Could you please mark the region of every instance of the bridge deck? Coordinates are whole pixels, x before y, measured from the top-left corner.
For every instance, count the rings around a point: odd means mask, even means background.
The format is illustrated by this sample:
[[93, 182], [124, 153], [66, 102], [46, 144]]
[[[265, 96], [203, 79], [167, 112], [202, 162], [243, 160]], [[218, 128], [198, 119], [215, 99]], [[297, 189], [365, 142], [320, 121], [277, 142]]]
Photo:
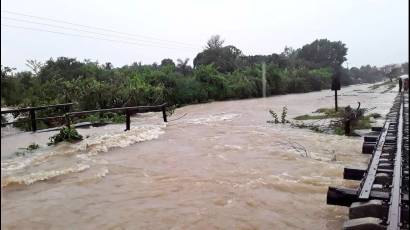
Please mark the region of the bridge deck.
[[[372, 156], [367, 169], [355, 169], [345, 168], [345, 179], [362, 180], [358, 189], [353, 189], [329, 187], [327, 198], [327, 204], [349, 206], [349, 220], [345, 222], [344, 229], [350, 229], [354, 230], [363, 229], [386, 229], [390, 230], [403, 229], [409, 229], [409, 221], [408, 217], [409, 207], [408, 189], [409, 183], [409, 167], [408, 163], [409, 149], [409, 102], [408, 94], [399, 94], [396, 98], [390, 111], [387, 115], [383, 128], [376, 128], [373, 130], [380, 130], [378, 136], [370, 138], [376, 142], [365, 142], [366, 147], [373, 144]], [[365, 141], [369, 139], [365, 137]]]

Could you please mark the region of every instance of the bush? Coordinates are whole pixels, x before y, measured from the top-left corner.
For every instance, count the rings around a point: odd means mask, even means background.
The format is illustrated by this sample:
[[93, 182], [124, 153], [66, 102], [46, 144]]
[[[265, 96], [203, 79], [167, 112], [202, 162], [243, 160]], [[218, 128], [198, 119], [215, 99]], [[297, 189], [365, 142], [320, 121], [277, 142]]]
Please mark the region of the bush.
[[66, 127], [63, 127], [58, 134], [55, 135], [49, 138], [50, 140], [51, 141], [47, 144], [50, 145], [54, 145], [61, 142], [66, 141], [71, 143], [82, 140], [83, 139], [82, 135], [80, 135], [74, 127], [70, 126]]

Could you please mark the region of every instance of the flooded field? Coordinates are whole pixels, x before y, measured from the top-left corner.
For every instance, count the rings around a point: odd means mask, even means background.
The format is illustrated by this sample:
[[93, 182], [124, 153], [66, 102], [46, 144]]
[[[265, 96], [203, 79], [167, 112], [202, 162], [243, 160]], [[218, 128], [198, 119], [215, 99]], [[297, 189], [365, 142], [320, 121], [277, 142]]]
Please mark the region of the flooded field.
[[[5, 229], [340, 229], [347, 216], [347, 208], [326, 205], [326, 193], [329, 185], [355, 186], [357, 182], [343, 181], [342, 172], [345, 165], [365, 166], [369, 156], [361, 154], [362, 139], [358, 137], [348, 137], [318, 133], [281, 124], [275, 125], [267, 123], [271, 118], [268, 110], [272, 109], [280, 113], [284, 105], [288, 107], [288, 119], [312, 112], [319, 108], [332, 107], [334, 102], [334, 91], [326, 90], [318, 92], [277, 96], [266, 98], [219, 102], [186, 106], [177, 110], [166, 125], [159, 113], [150, 113], [133, 117], [131, 131], [124, 133], [125, 124], [78, 130], [87, 139], [75, 144], [64, 143], [54, 147], [47, 147], [46, 142], [56, 132], [18, 133], [8, 128], [2, 128], [1, 149], [1, 226]], [[367, 84], [344, 87], [340, 92], [339, 105], [356, 107], [359, 100], [363, 106], [383, 115], [387, 113], [397, 92], [397, 88], [388, 91], [383, 87], [371, 90]], [[27, 147], [33, 141], [42, 147], [32, 153], [16, 154], [19, 148]]]

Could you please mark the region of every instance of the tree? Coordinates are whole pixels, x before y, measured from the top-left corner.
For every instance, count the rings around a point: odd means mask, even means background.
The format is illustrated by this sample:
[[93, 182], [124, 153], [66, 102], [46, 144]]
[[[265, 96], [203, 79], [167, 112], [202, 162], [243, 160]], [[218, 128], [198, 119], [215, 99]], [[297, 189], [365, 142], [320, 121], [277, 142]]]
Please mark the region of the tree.
[[205, 48], [206, 49], [218, 49], [223, 47], [224, 39], [223, 41], [220, 37], [220, 35], [213, 35], [207, 42], [207, 44]]
[[38, 78], [39, 77], [41, 82], [44, 82], [53, 79], [61, 78], [67, 80], [75, 79], [82, 75], [83, 75], [81, 68], [87, 63], [79, 62], [74, 58], [60, 57], [56, 59], [58, 60], [49, 59], [41, 69], [38, 74]]
[[318, 39], [313, 42], [302, 47], [298, 54], [298, 58], [305, 60], [309, 67], [312, 68], [333, 67], [334, 68], [341, 65], [346, 60], [347, 50], [348, 50], [345, 46], [345, 44], [340, 41], [332, 42], [326, 39]]
[[223, 47], [222, 45], [224, 41], [220, 39], [219, 34], [211, 37], [207, 44], [206, 48], [200, 53], [196, 56], [193, 62], [195, 68], [201, 65], [208, 65], [212, 64], [219, 72], [225, 73], [232, 72], [238, 68], [238, 63], [240, 60], [239, 58], [242, 54], [241, 50], [231, 45]]
[[178, 63], [176, 67], [178, 72], [182, 73], [185, 77], [188, 73], [192, 72], [192, 70], [191, 66], [188, 65], [189, 59], [190, 58], [186, 58], [184, 61], [180, 59], [177, 59], [177, 63]]
[[27, 66], [32, 70], [35, 75], [37, 75], [43, 66], [44, 65], [43, 63], [33, 59], [34, 60], [26, 60], [26, 66]]
[[103, 69], [108, 70], [110, 70], [114, 68], [113, 64], [110, 62], [106, 62], [106, 63], [102, 65]]
[[163, 59], [161, 62], [161, 66], [163, 67], [164, 66], [172, 65], [170, 66], [175, 67], [175, 64], [172, 59], [166, 58], [167, 59]]

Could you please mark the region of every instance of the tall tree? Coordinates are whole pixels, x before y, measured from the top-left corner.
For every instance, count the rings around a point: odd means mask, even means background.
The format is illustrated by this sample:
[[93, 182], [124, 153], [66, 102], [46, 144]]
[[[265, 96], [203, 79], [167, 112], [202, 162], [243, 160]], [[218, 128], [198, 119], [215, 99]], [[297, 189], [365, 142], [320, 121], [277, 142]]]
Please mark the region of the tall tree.
[[167, 59], [163, 59], [161, 62], [161, 66], [165, 66], [172, 65], [170, 66], [175, 67], [175, 64], [173, 60], [169, 58], [165, 58]]
[[315, 68], [328, 67], [333, 67], [335, 68], [341, 65], [346, 60], [347, 50], [345, 44], [340, 41], [332, 42], [326, 39], [318, 39], [313, 42], [302, 47], [298, 53], [298, 57], [305, 60], [309, 67]]
[[224, 41], [220, 39], [220, 35], [215, 35], [210, 38], [205, 49], [195, 57], [194, 61], [194, 67], [196, 68], [201, 65], [208, 65], [213, 64], [218, 71], [223, 73], [232, 72], [237, 69], [238, 65], [239, 58], [242, 54], [241, 50], [231, 45], [223, 46]]
[[185, 76], [192, 71], [192, 70], [191, 66], [188, 65], [189, 59], [190, 58], [186, 58], [184, 61], [180, 59], [177, 59], [177, 71], [181, 72], [184, 76]]

